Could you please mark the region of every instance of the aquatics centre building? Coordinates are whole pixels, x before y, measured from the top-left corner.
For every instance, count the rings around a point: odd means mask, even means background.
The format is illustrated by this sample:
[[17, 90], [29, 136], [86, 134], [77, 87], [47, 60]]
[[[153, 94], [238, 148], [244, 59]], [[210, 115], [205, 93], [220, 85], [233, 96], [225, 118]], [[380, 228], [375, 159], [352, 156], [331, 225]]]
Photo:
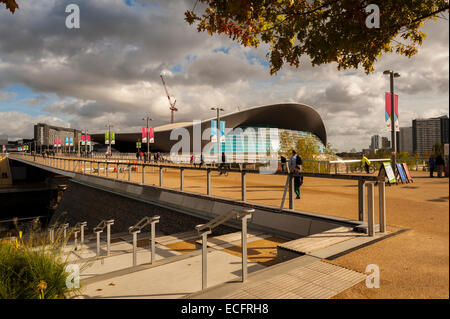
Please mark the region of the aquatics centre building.
[[[294, 135], [303, 137], [310, 136], [321, 150], [327, 143], [326, 129], [320, 115], [311, 107], [303, 104], [293, 103], [283, 103], [249, 108], [244, 110], [228, 114], [221, 114], [220, 119], [221, 124], [225, 126], [225, 137], [221, 139], [220, 151], [225, 152], [228, 157], [232, 154], [244, 154], [276, 152], [279, 148], [279, 138], [281, 133], [287, 131]], [[193, 142], [196, 135], [201, 142], [201, 151], [206, 155], [217, 154], [217, 143], [211, 141], [216, 129], [216, 118], [211, 118], [197, 123], [187, 122], [168, 124], [154, 128], [154, 142], [150, 144], [150, 152], [172, 153], [175, 144], [179, 142], [182, 133], [188, 133], [189, 139], [189, 150], [193, 153], [198, 153], [198, 149]], [[142, 133], [116, 133], [114, 148], [122, 152], [136, 152], [136, 142], [141, 141]], [[93, 142], [104, 144], [105, 140], [105, 134], [92, 134]], [[147, 148], [142, 144], [143, 151]], [[201, 138], [198, 133], [201, 132]]]

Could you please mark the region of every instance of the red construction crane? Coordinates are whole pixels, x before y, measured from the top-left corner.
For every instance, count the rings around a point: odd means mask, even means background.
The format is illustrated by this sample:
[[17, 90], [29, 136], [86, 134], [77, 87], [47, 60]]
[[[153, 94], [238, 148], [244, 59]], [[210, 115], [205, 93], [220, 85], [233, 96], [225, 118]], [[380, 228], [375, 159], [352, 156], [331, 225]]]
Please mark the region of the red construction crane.
[[176, 100], [172, 103], [167, 89], [166, 86], [164, 79], [161, 73], [160, 77], [161, 77], [164, 88], [169, 101], [171, 114], [171, 123], [174, 123], [174, 111], [179, 111], [177, 110], [179, 109], [175, 108]]

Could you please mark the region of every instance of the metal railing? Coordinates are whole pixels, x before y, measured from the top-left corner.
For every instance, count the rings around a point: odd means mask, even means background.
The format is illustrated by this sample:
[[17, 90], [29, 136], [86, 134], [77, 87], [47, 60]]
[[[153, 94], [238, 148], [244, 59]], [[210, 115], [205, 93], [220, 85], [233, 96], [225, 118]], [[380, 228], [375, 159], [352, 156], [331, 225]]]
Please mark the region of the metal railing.
[[102, 220], [95, 228], [94, 226], [93, 232], [96, 233], [97, 246], [97, 250], [96, 252], [98, 258], [100, 255], [100, 235], [103, 231], [106, 226], [107, 232], [107, 257], [110, 253], [110, 249], [111, 233], [111, 225], [113, 225], [115, 220], [111, 219], [109, 220]]
[[201, 224], [196, 226], [195, 228], [202, 238], [202, 290], [207, 289], [207, 236], [212, 233], [212, 230], [228, 221], [234, 217], [242, 222], [241, 238], [242, 256], [242, 282], [246, 281], [248, 272], [247, 267], [247, 220], [252, 217], [253, 212], [254, 214], [254, 209], [244, 209], [241, 211], [235, 211], [233, 210], [226, 213], [215, 218], [209, 222], [205, 224]]
[[133, 237], [133, 254], [132, 256], [133, 266], [137, 266], [137, 234], [141, 232], [147, 225], [151, 225], [150, 234], [150, 242], [151, 258], [150, 262], [152, 265], [155, 260], [155, 224], [159, 222], [161, 216], [154, 216], [152, 217], [144, 217], [137, 223], [133, 226], [129, 227], [129, 233], [131, 233]]

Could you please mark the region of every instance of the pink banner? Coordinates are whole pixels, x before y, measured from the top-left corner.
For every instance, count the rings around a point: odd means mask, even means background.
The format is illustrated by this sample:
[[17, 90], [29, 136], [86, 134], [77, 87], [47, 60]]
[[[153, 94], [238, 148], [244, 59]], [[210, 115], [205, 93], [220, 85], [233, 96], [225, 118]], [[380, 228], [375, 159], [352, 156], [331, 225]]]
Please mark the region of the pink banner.
[[147, 142], [147, 131], [146, 127], [142, 127], [142, 142], [145, 143]]
[[58, 146], [57, 145], [57, 141], [58, 140], [54, 139], [54, 147]]
[[58, 143], [58, 147], [61, 147], [61, 140], [59, 138]]
[[149, 136], [149, 142], [152, 143], [154, 142], [154, 130], [153, 128], [149, 128], [149, 134], [148, 132]]

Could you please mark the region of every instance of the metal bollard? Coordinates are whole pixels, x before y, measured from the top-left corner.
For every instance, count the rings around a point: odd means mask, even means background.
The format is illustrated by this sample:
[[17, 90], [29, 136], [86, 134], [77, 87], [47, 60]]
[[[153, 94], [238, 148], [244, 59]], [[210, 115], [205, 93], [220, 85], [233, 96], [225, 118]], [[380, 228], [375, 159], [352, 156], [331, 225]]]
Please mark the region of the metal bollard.
[[374, 236], [374, 209], [374, 183], [367, 183], [367, 194], [368, 214], [368, 235], [370, 236]]

